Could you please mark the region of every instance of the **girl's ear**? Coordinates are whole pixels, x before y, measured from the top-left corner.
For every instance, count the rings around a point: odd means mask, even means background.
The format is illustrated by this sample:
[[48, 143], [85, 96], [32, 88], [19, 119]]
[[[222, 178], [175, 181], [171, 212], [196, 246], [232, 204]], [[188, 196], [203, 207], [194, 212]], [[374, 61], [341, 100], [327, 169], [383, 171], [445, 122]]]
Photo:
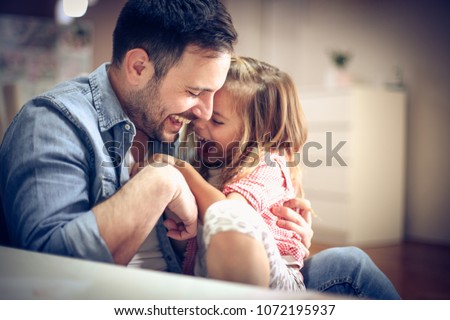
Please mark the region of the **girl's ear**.
[[125, 65], [125, 70], [128, 82], [134, 86], [140, 86], [144, 85], [153, 77], [154, 73], [154, 66], [145, 50], [138, 48], [127, 51], [124, 61]]

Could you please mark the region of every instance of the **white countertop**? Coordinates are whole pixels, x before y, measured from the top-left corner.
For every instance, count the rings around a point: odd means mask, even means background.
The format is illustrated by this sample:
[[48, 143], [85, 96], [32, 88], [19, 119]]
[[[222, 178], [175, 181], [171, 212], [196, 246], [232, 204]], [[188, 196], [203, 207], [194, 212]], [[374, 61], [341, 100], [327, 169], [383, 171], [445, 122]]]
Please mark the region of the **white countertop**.
[[156, 271], [137, 269], [103, 263], [94, 262], [4, 247], [0, 247], [0, 299], [49, 299], [53, 300], [62, 299], [74, 300], [81, 299], [85, 300], [94, 299], [106, 300], [111, 299], [127, 300], [156, 299], [173, 300], [178, 299], [189, 300], [254, 299], [270, 300], [275, 299], [287, 300], [292, 299], [331, 299], [327, 295], [310, 292], [294, 294], [272, 291], [251, 286]]

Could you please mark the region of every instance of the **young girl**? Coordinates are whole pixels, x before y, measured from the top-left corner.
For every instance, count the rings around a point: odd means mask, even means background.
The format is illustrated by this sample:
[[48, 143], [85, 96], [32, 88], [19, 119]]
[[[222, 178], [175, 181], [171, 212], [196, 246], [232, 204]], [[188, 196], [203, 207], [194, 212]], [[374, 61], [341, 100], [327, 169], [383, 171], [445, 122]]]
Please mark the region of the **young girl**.
[[[203, 225], [203, 238], [199, 237], [199, 245], [195, 274], [220, 279], [251, 283], [291, 291], [304, 291], [303, 279], [300, 270], [308, 252], [297, 233], [278, 227], [276, 217], [270, 210], [297, 196], [303, 196], [300, 183], [299, 152], [306, 139], [307, 133], [305, 121], [293, 81], [286, 73], [266, 63], [245, 57], [235, 57], [232, 61], [225, 84], [215, 95], [213, 116], [209, 121], [194, 120], [188, 129], [188, 137], [196, 139], [196, 150], [193, 165], [181, 160], [160, 155], [158, 161], [166, 161], [178, 168], [185, 178], [196, 199], [199, 211], [199, 219]], [[191, 248], [186, 259], [192, 258], [193, 252]], [[223, 253], [230, 250], [234, 253], [232, 257]], [[219, 210], [216, 204], [223, 201], [229, 202], [221, 205]], [[215, 187], [206, 181], [204, 177], [213, 183]], [[196, 169], [206, 173], [202, 176]]]

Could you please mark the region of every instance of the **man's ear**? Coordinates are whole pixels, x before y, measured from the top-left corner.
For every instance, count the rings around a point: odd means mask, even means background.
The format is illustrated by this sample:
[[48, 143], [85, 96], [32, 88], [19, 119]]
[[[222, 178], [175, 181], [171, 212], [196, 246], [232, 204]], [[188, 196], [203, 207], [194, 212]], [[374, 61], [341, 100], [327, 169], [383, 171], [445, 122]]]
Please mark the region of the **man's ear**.
[[127, 51], [125, 58], [125, 62], [126, 72], [127, 78], [130, 84], [137, 86], [148, 83], [146, 82], [153, 77], [154, 73], [153, 63], [150, 60], [145, 50], [138, 48]]

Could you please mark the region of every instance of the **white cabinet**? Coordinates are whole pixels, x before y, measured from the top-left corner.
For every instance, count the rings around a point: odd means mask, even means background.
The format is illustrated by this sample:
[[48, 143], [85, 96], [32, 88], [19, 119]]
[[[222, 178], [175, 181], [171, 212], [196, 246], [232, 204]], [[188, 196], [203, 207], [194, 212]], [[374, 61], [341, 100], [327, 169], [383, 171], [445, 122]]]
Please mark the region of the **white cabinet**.
[[400, 91], [390, 91], [382, 88], [351, 87], [338, 89], [300, 90], [300, 98], [308, 123], [308, 140], [303, 150], [303, 184], [306, 196], [311, 201], [317, 216], [313, 221], [315, 234], [313, 241], [338, 245], [374, 245], [394, 243], [403, 240], [404, 224], [405, 163], [406, 131], [406, 100], [405, 93]]

